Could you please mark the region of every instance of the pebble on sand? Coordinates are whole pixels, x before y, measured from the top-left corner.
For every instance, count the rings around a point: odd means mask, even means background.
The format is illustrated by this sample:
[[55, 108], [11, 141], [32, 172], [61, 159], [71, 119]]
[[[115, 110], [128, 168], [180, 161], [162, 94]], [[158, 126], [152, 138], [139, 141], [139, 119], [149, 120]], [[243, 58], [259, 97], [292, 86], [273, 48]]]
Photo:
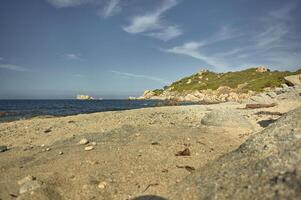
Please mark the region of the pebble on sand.
[[87, 148], [86, 146], [84, 150], [86, 151], [89, 151], [94, 149], [94, 146], [87, 146]]
[[85, 138], [82, 138], [79, 142], [80, 145], [85, 145], [89, 143], [89, 140]]
[[104, 182], [100, 182], [98, 185], [98, 188], [101, 189], [105, 189], [107, 186], [107, 182], [103, 181]]

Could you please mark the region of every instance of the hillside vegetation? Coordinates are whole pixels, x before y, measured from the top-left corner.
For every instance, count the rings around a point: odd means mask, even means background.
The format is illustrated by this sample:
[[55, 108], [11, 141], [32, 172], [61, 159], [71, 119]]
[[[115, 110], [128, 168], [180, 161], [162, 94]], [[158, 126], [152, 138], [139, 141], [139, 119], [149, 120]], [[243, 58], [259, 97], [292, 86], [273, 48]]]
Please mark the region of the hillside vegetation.
[[158, 89], [153, 91], [156, 95], [160, 95], [164, 90], [176, 91], [179, 92], [201, 90], [205, 90], [210, 89], [215, 90], [222, 86], [227, 86], [234, 89], [238, 88], [242, 92], [247, 92], [250, 90], [258, 92], [265, 90], [263, 89], [269, 87], [273, 88], [281, 86], [281, 84], [285, 83], [284, 77], [291, 75], [297, 74], [301, 74], [301, 69], [295, 72], [283, 71], [272, 71], [258, 72], [256, 68], [250, 68], [245, 70], [241, 71], [221, 73], [217, 73], [209, 71], [202, 71], [182, 79], [173, 83], [169, 86], [167, 86], [163, 89]]

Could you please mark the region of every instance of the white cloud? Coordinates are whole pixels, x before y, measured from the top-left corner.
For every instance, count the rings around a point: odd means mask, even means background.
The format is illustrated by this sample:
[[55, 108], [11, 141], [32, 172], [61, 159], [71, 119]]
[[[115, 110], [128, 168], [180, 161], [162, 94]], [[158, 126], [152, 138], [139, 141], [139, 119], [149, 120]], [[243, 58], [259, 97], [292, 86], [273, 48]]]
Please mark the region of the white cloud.
[[116, 71], [113, 70], [111, 71], [110, 72], [123, 77], [128, 77], [135, 78], [146, 79], [158, 82], [165, 84], [169, 84], [169, 82], [160, 78], [151, 76], [136, 74], [124, 72]]
[[64, 54], [63, 57], [68, 60], [82, 60], [82, 55], [79, 53], [74, 54], [76, 53], [67, 53], [69, 54]]
[[90, 3], [91, 2], [95, 0], [47, 0], [49, 3], [55, 7], [60, 8], [67, 7], [71, 7], [78, 6], [84, 4]]
[[163, 50], [164, 52], [176, 54], [189, 56], [194, 58], [197, 59], [204, 61], [208, 64], [213, 66], [217, 66], [224, 67], [228, 65], [214, 58], [201, 53], [200, 49], [204, 44], [200, 42], [196, 42], [192, 41], [194, 42], [187, 42], [180, 46], [176, 46], [172, 48]]
[[101, 13], [102, 14], [104, 18], [110, 17], [117, 13], [121, 11], [120, 1], [122, 0], [109, 0], [106, 5], [103, 9]]
[[147, 35], [161, 40], [166, 41], [173, 39], [181, 35], [182, 34], [182, 30], [177, 26], [169, 26], [164, 29], [158, 32], [152, 32], [145, 35]]
[[10, 64], [0, 64], [0, 69], [4, 69], [13, 71], [24, 72], [29, 71], [28, 69], [21, 66], [14, 65]]
[[159, 39], [164, 40], [162, 41], [167, 41], [176, 37], [177, 37], [182, 34], [182, 30], [177, 26], [173, 25], [168, 25], [163, 19], [162, 21], [162, 16], [164, 13], [178, 4], [178, 0], [163, 0], [162, 4], [155, 10], [152, 12], [137, 16], [134, 17], [129, 25], [123, 27], [123, 30], [129, 33], [134, 34], [142, 34]]
[[124, 31], [134, 34], [141, 33], [149, 31], [157, 30], [161, 28], [161, 26], [159, 22], [159, 16], [151, 14], [150, 15], [138, 16], [134, 18], [133, 19], [130, 25], [123, 27]]

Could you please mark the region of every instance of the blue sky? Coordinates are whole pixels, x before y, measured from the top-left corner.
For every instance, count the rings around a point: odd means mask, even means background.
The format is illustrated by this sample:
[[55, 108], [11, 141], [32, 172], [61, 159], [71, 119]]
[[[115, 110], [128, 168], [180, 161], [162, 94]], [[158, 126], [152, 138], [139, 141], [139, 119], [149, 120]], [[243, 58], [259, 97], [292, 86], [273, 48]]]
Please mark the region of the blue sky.
[[137, 96], [147, 89], [160, 88], [184, 76], [189, 75], [205, 68], [215, 71], [232, 71], [260, 65], [265, 65], [274, 70], [295, 70], [301, 67], [301, 23], [300, 0], [229, 0], [225, 1], [217, 0], [206, 1], [196, 0], [16, 0], [1, 0], [0, 5], [0, 98], [71, 98], [80, 93], [107, 98], [123, 98], [129, 96]]

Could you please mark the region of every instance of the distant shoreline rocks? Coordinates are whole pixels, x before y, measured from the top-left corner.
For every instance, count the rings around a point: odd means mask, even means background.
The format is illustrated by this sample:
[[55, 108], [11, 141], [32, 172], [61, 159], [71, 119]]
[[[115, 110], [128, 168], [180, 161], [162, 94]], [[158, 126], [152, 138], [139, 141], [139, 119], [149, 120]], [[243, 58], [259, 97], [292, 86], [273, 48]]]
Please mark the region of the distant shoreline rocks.
[[5, 116], [8, 114], [6, 112], [2, 112], [1, 110], [0, 115], [0, 117]]
[[76, 99], [79, 100], [94, 100], [94, 98], [92, 96], [79, 94], [79, 95], [76, 96]]

